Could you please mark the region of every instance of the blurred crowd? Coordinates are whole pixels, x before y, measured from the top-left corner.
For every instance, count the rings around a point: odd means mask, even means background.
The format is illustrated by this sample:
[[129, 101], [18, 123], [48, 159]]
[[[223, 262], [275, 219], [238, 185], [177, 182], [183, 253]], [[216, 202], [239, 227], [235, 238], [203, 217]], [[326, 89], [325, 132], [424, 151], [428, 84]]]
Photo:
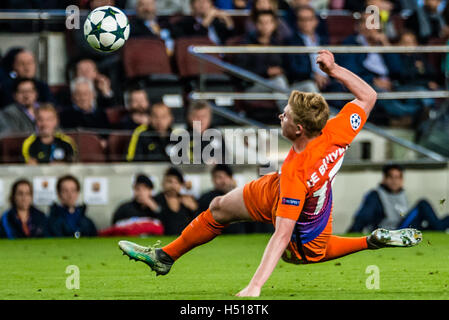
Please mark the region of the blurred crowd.
[[[69, 162], [78, 160], [76, 141], [61, 132], [85, 129], [95, 132], [102, 150], [108, 150], [109, 130], [127, 130], [130, 134], [122, 159], [130, 161], [164, 161], [168, 159], [170, 143], [169, 138], [176, 121], [190, 130], [193, 120], [203, 121], [202, 131], [215, 125], [216, 120], [211, 111], [210, 103], [189, 101], [188, 93], [197, 88], [197, 82], [178, 78], [173, 84], [182, 86], [181, 119], [168, 105], [148, 77], [127, 77], [121, 52], [107, 54], [92, 50], [84, 39], [82, 30], [66, 30], [68, 63], [66, 73], [67, 85], [51, 87], [37, 76], [39, 65], [34, 53], [24, 48], [15, 47], [3, 53], [0, 71], [0, 137], [28, 134], [21, 149], [21, 160], [27, 163]], [[82, 8], [91, 10], [104, 5], [114, 5], [120, 8], [136, 10], [131, 17], [131, 39], [161, 39], [175, 74], [182, 66], [176, 64], [177, 40], [201, 37], [215, 45], [262, 45], [323, 46], [334, 44], [353, 46], [411, 46], [434, 44], [445, 44], [449, 35], [449, 3], [441, 0], [405, 0], [399, 1], [377, 0], [356, 1], [348, 0], [189, 0], [80, 0], [77, 4]], [[337, 62], [360, 76], [379, 92], [404, 91], [426, 91], [444, 89], [444, 66], [442, 56], [412, 53], [404, 54], [336, 54]], [[345, 92], [345, 88], [322, 72], [315, 63], [316, 54], [268, 54], [243, 54], [219, 57], [264, 78], [270, 83], [282, 88], [314, 92]], [[379, 125], [418, 129], [438, 107], [440, 101], [433, 99], [403, 99], [399, 100], [379, 100], [369, 120]], [[274, 102], [268, 114], [264, 103], [235, 103], [234, 109], [243, 115], [267, 123], [277, 123], [276, 114], [286, 101]], [[1, 1], [0, 9], [63, 9], [75, 1]], [[361, 12], [353, 23], [329, 26], [329, 18], [322, 12], [326, 9]], [[267, 90], [264, 86], [229, 77], [229, 83], [235, 92], [262, 92]], [[380, 29], [370, 28], [369, 14], [365, 13], [365, 7], [373, 4], [379, 8]], [[7, 22], [4, 30], [21, 31], [27, 26], [19, 22]], [[228, 9], [246, 9], [249, 15], [237, 18], [229, 13]], [[331, 105], [341, 108], [345, 101], [330, 101]], [[334, 28], [345, 31], [341, 34], [335, 33]]]
[[[211, 171], [213, 189], [207, 191], [197, 199], [188, 192], [191, 187], [190, 182], [185, 180], [183, 172], [174, 167], [169, 167], [164, 173], [159, 193], [154, 194], [155, 187], [151, 178], [144, 174], [137, 174], [134, 178], [132, 187], [134, 196], [128, 200], [123, 200], [111, 214], [110, 226], [100, 230], [89, 217], [89, 207], [80, 201], [81, 185], [77, 177], [70, 175], [66, 175], [59, 177], [56, 183], [57, 200], [48, 208], [48, 212], [44, 213], [33, 205], [33, 185], [28, 179], [18, 179], [11, 186], [9, 202], [10, 208], [3, 213], [0, 218], [0, 238], [14, 239], [19, 238], [60, 237], [89, 237], [96, 236], [179, 235], [186, 226], [200, 213], [208, 208], [210, 203], [214, 197], [223, 195], [236, 187], [232, 169], [226, 165], [215, 165]], [[228, 226], [225, 233], [231, 234], [272, 232], [274, 226], [255, 222], [240, 222]]]

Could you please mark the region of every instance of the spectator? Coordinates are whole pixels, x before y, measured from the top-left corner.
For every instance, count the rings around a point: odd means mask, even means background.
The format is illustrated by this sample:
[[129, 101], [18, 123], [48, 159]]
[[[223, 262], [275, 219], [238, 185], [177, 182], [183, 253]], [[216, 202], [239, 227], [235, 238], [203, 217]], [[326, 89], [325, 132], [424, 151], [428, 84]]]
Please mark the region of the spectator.
[[150, 120], [150, 114], [149, 116], [150, 106], [150, 101], [146, 92], [144, 89], [136, 88], [138, 89], [132, 89], [125, 93], [125, 105], [128, 112], [127, 113], [120, 122], [120, 128], [124, 130], [133, 130], [142, 125], [148, 125]]
[[4, 109], [0, 111], [0, 134], [4, 135], [22, 133], [31, 133], [35, 131], [35, 112], [38, 105], [37, 99], [38, 95], [35, 84], [35, 80], [31, 79], [16, 79], [13, 89], [14, 103], [8, 106]]
[[22, 48], [12, 48], [5, 56], [2, 61], [4, 70], [7, 74], [7, 77], [3, 79], [0, 93], [1, 101], [1, 106], [5, 106], [14, 102], [13, 92], [14, 80], [18, 78], [34, 79], [35, 86], [38, 94], [37, 101], [44, 102], [54, 102], [54, 99], [51, 93], [48, 85], [44, 82], [37, 79], [36, 76], [37, 67], [35, 58], [32, 52]]
[[[401, 62], [400, 55], [393, 53], [386, 54], [374, 53], [368, 53], [366, 54], [345, 54], [338, 57], [341, 65], [356, 73], [363, 79], [380, 92], [389, 92], [395, 89], [393, 81], [399, 79], [404, 71]], [[377, 106], [371, 114], [370, 117], [373, 122], [382, 125], [387, 125], [392, 124], [392, 121], [404, 121], [404, 125], [408, 122], [412, 113], [417, 110], [407, 108], [406, 102], [397, 100], [378, 100]], [[383, 46], [391, 45], [385, 34], [380, 30], [367, 27], [366, 20], [368, 16], [366, 14], [359, 20], [358, 27], [358, 33], [349, 37], [343, 41], [343, 45], [374, 46], [378, 45]]]
[[[211, 202], [215, 197], [224, 195], [236, 187], [236, 183], [233, 177], [233, 172], [231, 168], [227, 165], [223, 164], [218, 164], [213, 167], [211, 172], [212, 180], [214, 188], [211, 190], [202, 194], [198, 201], [198, 207], [197, 214], [198, 214], [208, 209]], [[228, 226], [224, 231], [224, 233], [233, 234], [241, 233], [245, 233], [245, 223], [236, 223]]]
[[[79, 128], [98, 129], [110, 129], [109, 121], [105, 112], [103, 109], [97, 107], [96, 102], [96, 95], [94, 85], [89, 79], [83, 78], [77, 78], [71, 82], [72, 105], [70, 109], [64, 110], [61, 114], [61, 126], [65, 129], [75, 129]], [[101, 135], [102, 147], [106, 146], [106, 135], [103, 131]]]
[[412, 30], [417, 37], [420, 44], [426, 44], [432, 38], [443, 38], [449, 35], [449, 28], [446, 24], [442, 14], [437, 10], [442, 0], [424, 0], [424, 7], [418, 7], [412, 15], [406, 20], [405, 24], [406, 28]]
[[[189, 157], [190, 163], [194, 163], [197, 158], [208, 164], [215, 164], [224, 162], [226, 155], [226, 146], [223, 138], [219, 139], [213, 136], [209, 138], [210, 140], [201, 138], [201, 149], [196, 149], [194, 146], [195, 142], [194, 138], [197, 136], [203, 137], [207, 129], [213, 129], [211, 125], [212, 123], [212, 112], [211, 105], [206, 101], [199, 100], [195, 101], [192, 101], [189, 106], [187, 112], [187, 127], [190, 139], [190, 144], [189, 148], [190, 152]], [[202, 156], [206, 148], [209, 152], [203, 155], [210, 157], [207, 159]], [[201, 154], [194, 155], [195, 151], [201, 151]]]
[[164, 174], [162, 185], [162, 192], [157, 195], [155, 199], [161, 209], [160, 214], [161, 220], [164, 226], [165, 234], [168, 235], [179, 235], [182, 231], [190, 222], [194, 218], [194, 213], [198, 207], [196, 200], [191, 196], [182, 194], [182, 189], [185, 184], [184, 178], [181, 171], [171, 166]]
[[[433, 67], [426, 58], [426, 55], [417, 53], [407, 53], [401, 55], [402, 70], [400, 78], [398, 80], [398, 85], [394, 88], [398, 91], [419, 91], [438, 90], [440, 85], [435, 81], [437, 75]], [[410, 113], [415, 115], [415, 128], [419, 125], [418, 121], [425, 120], [426, 115], [431, 109], [435, 107], [435, 103], [434, 99], [427, 98], [422, 100], [414, 99], [410, 99], [404, 100]], [[411, 31], [405, 31], [401, 36], [398, 45], [414, 47], [418, 46], [416, 37]]]
[[141, 125], [134, 130], [128, 149], [127, 160], [130, 161], [169, 161], [171, 148], [170, 137], [172, 131], [171, 126], [173, 121], [173, 117], [169, 107], [162, 103], [157, 103], [151, 108], [150, 121], [150, 125]]
[[449, 228], [449, 215], [440, 220], [436, 215], [430, 204], [425, 200], [420, 200], [415, 206], [410, 208], [403, 186], [403, 167], [394, 164], [384, 166], [383, 171], [383, 179], [380, 185], [375, 189], [370, 191], [364, 198], [360, 208], [357, 212], [349, 232], [363, 232], [366, 228], [368, 233], [377, 228], [398, 229], [409, 227], [420, 229], [444, 231]]
[[110, 107], [114, 106], [118, 104], [118, 98], [111, 86], [111, 81], [108, 77], [104, 75], [99, 72], [96, 64], [93, 60], [89, 59], [83, 59], [76, 64], [75, 73], [75, 78], [85, 78], [90, 80], [94, 84], [97, 95], [96, 96], [96, 100], [99, 107], [104, 109]]
[[[301, 7], [312, 7], [315, 12], [323, 9], [321, 0], [317, 1], [317, 0], [313, 1], [309, 0], [292, 0], [287, 7], [285, 14], [285, 20], [293, 31], [297, 29], [298, 25], [297, 13], [297, 9]], [[316, 18], [318, 22], [316, 29], [316, 33], [322, 38], [329, 38], [328, 28], [325, 20], [321, 18], [320, 14], [316, 14]]]
[[10, 201], [11, 209], [4, 212], [0, 220], [0, 238], [9, 238], [7, 239], [24, 238], [47, 237], [49, 236], [47, 219], [44, 213], [34, 207], [32, 203], [33, 201], [33, 189], [31, 183], [25, 179], [20, 179], [13, 184], [11, 190]]
[[125, 203], [119, 206], [116, 210], [114, 214], [112, 223], [115, 224], [119, 221], [129, 219], [135, 217], [143, 217], [158, 218], [160, 210], [159, 205], [155, 201], [152, 196], [152, 192], [154, 188], [152, 181], [144, 174], [139, 174], [136, 178], [133, 188], [134, 195], [132, 200]]
[[202, 194], [198, 201], [198, 211], [199, 213], [204, 211], [208, 208], [210, 203], [215, 197], [224, 195], [236, 187], [236, 183], [233, 177], [233, 172], [231, 168], [227, 165], [223, 164], [216, 164], [211, 171], [212, 181], [215, 188], [211, 190]]
[[142, 37], [142, 36], [162, 39], [165, 43], [169, 55], [172, 55], [174, 50], [174, 42], [171, 35], [171, 26], [168, 20], [157, 16], [157, 0], [138, 0], [136, 6], [136, 18], [131, 23], [131, 32], [130, 37]]
[[383, 33], [385, 33], [389, 40], [393, 41], [399, 39], [399, 34], [394, 22], [392, 19], [392, 13], [394, 8], [394, 4], [390, 1], [386, 0], [366, 0], [366, 6], [376, 6], [379, 10], [379, 17]]
[[[331, 83], [331, 80], [326, 73], [323, 72], [316, 63], [317, 54], [287, 54], [289, 69], [289, 80], [293, 82], [292, 87], [297, 90], [308, 92], [317, 92], [327, 89]], [[293, 36], [288, 42], [289, 45], [296, 46], [304, 46], [308, 47], [315, 46], [324, 46], [330, 44], [327, 38], [319, 36], [317, 32], [318, 20], [312, 7], [304, 7], [296, 8], [297, 22], [297, 29]]]
[[187, 16], [183, 18], [173, 26], [173, 37], [175, 38], [197, 36], [203, 36], [208, 37], [213, 42], [217, 44], [224, 44], [228, 38], [232, 36], [234, 31], [234, 24], [232, 18], [224, 11], [218, 9], [213, 6], [212, 0], [190, 0], [192, 12], [192, 16]]
[[83, 204], [81, 205], [77, 205], [80, 192], [80, 184], [77, 178], [71, 175], [66, 175], [59, 178], [57, 182], [57, 192], [59, 203], [55, 203], [50, 207], [49, 224], [50, 231], [53, 236], [60, 237], [64, 237], [97, 236], [97, 231], [93, 222], [86, 216], [87, 206]]
[[[237, 55], [236, 64], [243, 68], [255, 73], [260, 76], [265, 78], [273, 85], [286, 90], [289, 89], [288, 82], [283, 69], [283, 59], [281, 55], [268, 53], [256, 54], [248, 54], [247, 53]], [[257, 31], [247, 34], [243, 43], [247, 45], [262, 45], [267, 46], [276, 45], [280, 45], [279, 41], [276, 39], [277, 17], [273, 11], [258, 11], [255, 16], [256, 30]], [[255, 84], [245, 90], [248, 92], [267, 92], [267, 87], [258, 84]], [[278, 101], [278, 107], [283, 110], [285, 106], [285, 101]]]
[[[278, 11], [278, 0], [254, 0], [251, 10], [250, 16], [247, 21], [245, 27], [247, 33], [253, 33], [257, 31], [256, 23], [258, 14], [256, 13], [263, 11], [273, 11], [276, 15]], [[277, 28], [275, 33], [276, 41], [282, 45], [287, 39], [291, 38], [293, 34], [290, 28], [283, 18], [276, 17], [276, 22]]]
[[51, 104], [44, 104], [37, 109], [36, 119], [37, 133], [33, 134], [23, 142], [22, 151], [25, 163], [34, 165], [40, 163], [53, 163], [72, 162], [76, 160], [77, 156], [77, 149], [73, 140], [69, 137], [57, 131], [59, 121], [56, 109]]

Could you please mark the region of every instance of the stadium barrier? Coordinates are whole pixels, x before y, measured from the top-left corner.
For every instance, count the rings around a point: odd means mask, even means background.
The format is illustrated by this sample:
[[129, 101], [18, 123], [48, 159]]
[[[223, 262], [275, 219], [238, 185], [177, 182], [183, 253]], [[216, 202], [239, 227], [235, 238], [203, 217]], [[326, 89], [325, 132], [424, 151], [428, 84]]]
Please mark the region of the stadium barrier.
[[[3, 213], [8, 207], [7, 200], [12, 183], [20, 177], [26, 177], [33, 182], [35, 192], [34, 203], [46, 213], [49, 204], [55, 199], [54, 185], [57, 177], [70, 173], [79, 178], [82, 186], [80, 201], [88, 203], [88, 216], [92, 218], [99, 230], [110, 226], [114, 209], [121, 203], [128, 200], [132, 197], [132, 183], [135, 174], [142, 172], [151, 176], [155, 186], [155, 193], [160, 191], [163, 172], [171, 164], [165, 163], [132, 163], [128, 164], [84, 164], [62, 165], [44, 165], [34, 166], [10, 165], [1, 167], [0, 186], [0, 208]], [[334, 232], [339, 233], [345, 232], [351, 223], [353, 215], [359, 206], [364, 195], [367, 191], [377, 186], [381, 178], [381, 164], [364, 163], [352, 164], [346, 161], [337, 177], [333, 189], [333, 196], [335, 200], [334, 211]], [[447, 163], [441, 164], [413, 161], [409, 163], [403, 163], [406, 168], [405, 175], [405, 187], [410, 203], [414, 203], [422, 198], [427, 198], [439, 215], [443, 216], [448, 210], [447, 202], [442, 205], [442, 201], [449, 193], [449, 169]], [[197, 196], [212, 187], [210, 175], [211, 166], [193, 166], [189, 165], [180, 167], [186, 175], [186, 180], [192, 182], [192, 189], [184, 191]], [[259, 176], [255, 166], [239, 165], [233, 167], [237, 184], [241, 186]]]

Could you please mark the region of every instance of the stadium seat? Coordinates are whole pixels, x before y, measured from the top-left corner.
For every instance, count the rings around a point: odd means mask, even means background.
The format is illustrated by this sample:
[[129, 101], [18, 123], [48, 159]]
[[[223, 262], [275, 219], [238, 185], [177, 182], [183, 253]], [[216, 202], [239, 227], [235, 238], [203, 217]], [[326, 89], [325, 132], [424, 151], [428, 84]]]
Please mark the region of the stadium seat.
[[123, 117], [127, 112], [127, 110], [123, 107], [121, 106], [118, 106], [114, 107], [105, 109], [106, 113], [106, 115], [110, 124], [114, 127], [116, 127], [120, 122]]
[[340, 44], [345, 38], [349, 36], [355, 32], [355, 19], [350, 15], [329, 15], [326, 19], [327, 24], [329, 32], [329, 40], [331, 45]]
[[67, 133], [75, 142], [78, 148], [78, 157], [80, 162], [90, 163], [99, 162], [105, 162], [106, 158], [105, 150], [103, 148], [101, 144], [100, 139], [96, 134], [87, 132], [77, 132], [73, 133]]
[[162, 40], [150, 38], [143, 37], [139, 38], [133, 38], [128, 40], [123, 49], [123, 62], [126, 78], [132, 78], [146, 76], [153, 74], [158, 74], [171, 75], [173, 74], [169, 59], [164, 42]]
[[[230, 77], [223, 72], [220, 68], [207, 62], [201, 61], [189, 53], [188, 52], [188, 48], [192, 45], [199, 45], [212, 46], [216, 45], [206, 37], [187, 37], [183, 38], [179, 38], [175, 43], [175, 58], [179, 73], [184, 82], [187, 82], [187, 91], [189, 91], [200, 86], [200, 74], [202, 78], [201, 81], [205, 88], [210, 91], [229, 91], [233, 89]], [[213, 56], [218, 57], [218, 54]]]
[[23, 163], [22, 148], [23, 141], [30, 135], [25, 135], [21, 136], [4, 137], [0, 139], [0, 147], [1, 163]]
[[169, 57], [167, 53], [165, 45], [162, 40], [143, 37], [138, 38], [133, 38], [128, 40], [123, 49], [123, 62], [126, 78], [132, 81], [139, 80], [144, 80], [150, 100], [155, 101], [161, 100], [165, 94], [182, 94], [183, 88], [179, 82], [179, 78], [173, 71]]
[[115, 162], [125, 161], [128, 147], [132, 132], [123, 132], [117, 133], [111, 133], [108, 138], [107, 157], [108, 161]]
[[247, 117], [254, 120], [267, 124], [279, 124], [278, 114], [279, 116], [279, 110], [275, 101], [271, 101], [267, 100], [268, 101], [235, 101], [235, 108], [237, 112], [244, 112]]
[[206, 37], [186, 37], [184, 38], [179, 38], [175, 43], [175, 58], [179, 73], [181, 77], [195, 77], [201, 74], [221, 74], [223, 73], [221, 69], [209, 63], [204, 62], [200, 62], [197, 58], [188, 53], [188, 48], [193, 45], [214, 46], [215, 44]]

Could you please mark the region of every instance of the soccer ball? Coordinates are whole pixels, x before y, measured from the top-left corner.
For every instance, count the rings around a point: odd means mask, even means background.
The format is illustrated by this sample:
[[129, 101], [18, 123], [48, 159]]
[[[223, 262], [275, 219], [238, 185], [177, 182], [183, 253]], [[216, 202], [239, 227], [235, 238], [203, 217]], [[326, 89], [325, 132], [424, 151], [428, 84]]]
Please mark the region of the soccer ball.
[[86, 40], [92, 48], [102, 52], [112, 52], [117, 50], [122, 47], [129, 36], [130, 28], [127, 17], [120, 9], [112, 6], [103, 6], [95, 9], [89, 14], [84, 24], [84, 35]]

